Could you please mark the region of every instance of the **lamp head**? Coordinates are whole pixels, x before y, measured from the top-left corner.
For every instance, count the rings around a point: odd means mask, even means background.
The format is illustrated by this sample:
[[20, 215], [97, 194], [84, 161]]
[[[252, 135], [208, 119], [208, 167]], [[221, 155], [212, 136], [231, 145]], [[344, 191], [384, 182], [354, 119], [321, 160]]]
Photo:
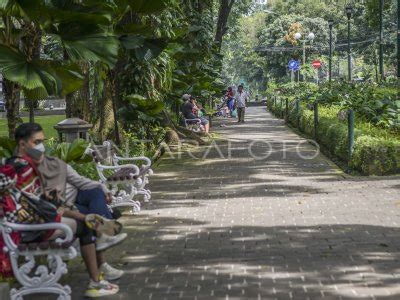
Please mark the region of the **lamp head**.
[[312, 32], [311, 31], [308, 35], [308, 39], [311, 41], [313, 41], [315, 37], [315, 34]]
[[301, 39], [302, 35], [301, 33], [297, 32], [296, 34], [295, 32], [294, 38], [297, 40]]
[[329, 28], [332, 28], [334, 23], [334, 22], [331, 18], [330, 20], [329, 18], [328, 23]]
[[353, 8], [351, 4], [348, 4], [346, 7], [346, 12], [348, 19], [350, 19], [353, 13]]

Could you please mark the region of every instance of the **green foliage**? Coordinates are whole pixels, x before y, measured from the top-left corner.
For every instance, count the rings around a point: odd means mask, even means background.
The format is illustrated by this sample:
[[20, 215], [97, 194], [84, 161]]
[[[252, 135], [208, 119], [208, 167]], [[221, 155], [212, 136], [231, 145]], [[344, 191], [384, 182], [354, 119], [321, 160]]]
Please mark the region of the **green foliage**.
[[400, 102], [397, 98], [398, 91], [396, 85], [392, 85], [388, 83], [384, 85], [378, 85], [370, 82], [350, 85], [343, 81], [327, 83], [317, 86], [316, 84], [303, 82], [282, 84], [272, 87], [267, 90], [267, 94], [272, 96], [280, 93], [291, 100], [295, 99], [299, 99], [304, 102], [317, 101], [321, 105], [328, 107], [335, 106], [337, 110], [352, 109], [355, 111], [357, 119], [363, 121], [364, 125], [369, 124], [376, 127], [388, 129], [395, 134], [400, 132]]
[[[307, 17], [302, 14], [283, 14], [279, 17], [278, 17], [261, 30], [259, 34], [259, 42], [258, 46], [263, 47], [285, 47], [290, 48], [294, 46], [299, 46], [292, 51], [284, 52], [270, 52], [261, 54], [267, 63], [268, 71], [272, 77], [279, 79], [286, 79], [286, 82], [290, 78], [287, 72], [287, 64], [290, 59], [302, 59], [302, 46], [301, 42], [298, 42], [294, 45], [289, 41], [285, 37], [293, 23], [298, 23], [302, 26], [300, 32], [303, 36], [307, 36], [310, 31], [315, 33], [315, 39], [312, 44], [313, 47], [325, 47], [329, 36], [328, 26], [327, 21], [317, 15], [313, 17]], [[308, 51], [308, 61], [312, 61], [313, 58], [320, 58], [319, 53], [313, 54]], [[334, 34], [334, 38], [336, 41], [336, 31]], [[308, 40], [307, 47], [310, 43]]]
[[174, 3], [176, 3], [176, 1], [168, 0], [157, 0], [153, 1], [143, 0], [130, 0], [129, 3], [132, 10], [138, 13], [145, 13], [147, 14], [152, 13], [159, 12], [163, 10]]
[[23, 87], [25, 96], [31, 99], [43, 99], [53, 94], [61, 95], [67, 93], [72, 90], [78, 89], [82, 84], [82, 78], [79, 74], [77, 68], [73, 65], [61, 64], [56, 62], [43, 60], [28, 60], [23, 53], [5, 45], [0, 45], [0, 72], [2, 72], [3, 76], [9, 80], [17, 83]]
[[71, 143], [58, 143], [53, 139], [48, 142], [46, 147], [48, 155], [57, 157], [67, 163], [75, 162], [73, 163], [80, 164], [87, 163], [92, 161], [92, 156], [85, 153], [89, 145], [85, 140], [81, 139], [77, 139]]
[[208, 99], [221, 91], [225, 86], [220, 77], [221, 59], [214, 44], [214, 19], [209, 9], [212, 2], [205, 2], [184, 1], [179, 7], [172, 4], [158, 14], [145, 15], [136, 20], [129, 26], [124, 26], [125, 30], [129, 28], [133, 33], [121, 37], [122, 44], [126, 50], [124, 54], [125, 65], [124, 69], [120, 74], [121, 81], [120, 85], [123, 96], [122, 107], [119, 111], [119, 115], [125, 120], [146, 119], [145, 112], [126, 95], [139, 95], [147, 99], [151, 99], [150, 102], [163, 101], [166, 109], [175, 110], [179, 104], [179, 100], [183, 94], [190, 93]]
[[103, 61], [112, 67], [116, 62], [119, 48], [119, 44], [118, 40], [115, 35], [104, 33], [96, 33], [85, 35], [79, 34], [75, 36], [71, 36], [65, 37], [62, 41], [65, 51], [70, 59], [77, 61], [90, 61], [94, 62], [99, 61]]
[[[224, 59], [224, 78], [231, 83], [235, 83], [242, 78], [249, 82], [252, 89], [262, 90], [273, 80], [287, 83], [290, 79], [290, 73], [286, 67], [290, 58], [302, 59], [302, 42], [292, 43], [285, 38], [291, 25], [297, 22], [301, 25], [301, 33], [305, 36], [311, 31], [315, 33], [314, 42], [306, 41], [306, 64], [301, 67], [301, 75], [305, 75], [306, 79], [313, 80], [315, 76], [315, 71], [311, 66], [311, 61], [317, 58], [322, 61], [323, 65], [319, 72], [321, 81], [326, 80], [328, 69], [329, 28], [327, 21], [332, 18], [333, 22], [333, 44], [334, 48], [333, 71], [333, 78], [346, 77], [346, 66], [345, 62], [347, 33], [347, 19], [345, 11], [346, 1], [326, 1], [312, 0], [292, 1], [277, 0], [268, 2], [267, 10], [259, 9], [253, 12], [246, 12], [238, 16], [232, 30], [228, 35], [223, 47]], [[378, 39], [379, 33], [379, 0], [352, 1], [354, 10], [351, 21], [351, 39], [356, 42], [352, 47], [353, 67], [355, 78], [378, 80], [376, 73], [378, 66], [377, 52], [379, 43]], [[387, 76], [395, 74], [396, 56], [396, 34], [397, 6], [395, 0], [385, 0], [383, 17], [384, 39], [384, 54], [385, 72]], [[253, 53], [255, 49], [259, 51], [259, 55]]]
[[357, 139], [352, 159], [350, 162], [350, 166], [360, 171], [364, 174], [386, 175], [391, 174], [395, 174], [400, 172], [400, 140], [390, 140], [377, 137], [362, 136]]
[[[87, 61], [93, 62], [101, 60], [111, 65], [116, 62], [119, 43], [115, 36], [109, 32], [109, 26], [111, 22], [112, 5], [107, 5], [88, 0], [80, 2], [70, 1], [43, 1], [39, 0], [31, 1], [14, 1], [10, 0], [1, 2], [0, 13], [3, 18], [3, 26], [0, 30], [0, 70], [5, 78], [18, 84], [23, 88], [24, 94], [28, 99], [44, 99], [51, 95], [63, 96], [81, 88], [83, 83], [83, 78], [80, 74], [80, 68], [72, 62]], [[42, 36], [44, 41], [50, 41], [59, 54], [41, 57], [40, 52]]]
[[354, 85], [349, 85], [343, 82], [336, 82], [338, 83], [326, 84], [319, 87], [316, 97], [319, 103], [327, 105], [337, 105], [343, 109], [352, 108], [356, 113], [358, 118], [360, 118], [374, 125], [384, 128], [390, 129], [394, 131], [400, 132], [400, 102], [397, 98], [398, 91], [396, 86], [381, 86], [371, 83], [366, 83]]
[[73, 161], [69, 163], [80, 175], [95, 181], [97, 181], [100, 179], [95, 165], [93, 162], [83, 163], [76, 163]]
[[158, 101], [151, 99], [147, 99], [139, 95], [130, 95], [125, 98], [126, 105], [118, 111], [120, 117], [126, 122], [130, 123], [139, 121], [146, 122], [155, 122], [164, 108], [164, 104], [160, 101]]
[[[366, 175], [380, 175], [395, 174], [400, 172], [400, 134], [371, 124], [360, 118], [356, 119], [355, 134], [355, 148], [351, 159], [349, 162], [348, 143], [348, 132], [346, 120], [340, 120], [339, 113], [349, 107], [338, 105], [336, 101], [323, 103], [320, 97], [319, 114], [318, 141], [331, 155], [346, 163], [350, 167]], [[293, 97], [293, 87], [288, 89], [286, 86], [280, 90], [287, 92], [289, 96], [289, 122], [296, 127], [299, 125], [299, 130], [311, 138], [315, 137], [314, 130], [314, 112], [311, 110], [312, 104], [316, 99], [315, 95], [304, 98], [300, 97]], [[279, 117], [283, 117], [285, 108], [284, 102], [286, 95], [283, 92], [274, 105], [272, 96], [268, 98], [268, 106], [273, 113]], [[299, 122], [296, 115], [295, 104], [295, 99], [301, 99]]]
[[266, 63], [265, 59], [257, 54], [254, 49], [259, 43], [257, 35], [265, 26], [265, 22], [266, 14], [263, 12], [258, 12], [248, 16], [242, 15], [237, 16], [234, 23], [235, 26], [228, 33], [222, 45], [222, 52], [224, 56], [223, 71], [223, 78], [229, 85], [238, 84], [241, 80], [246, 79], [248, 85], [247, 89], [256, 90], [262, 90], [267, 79], [265, 75]]
[[16, 147], [16, 143], [15, 140], [9, 138], [4, 136], [0, 137], [0, 158], [8, 158], [12, 156]]

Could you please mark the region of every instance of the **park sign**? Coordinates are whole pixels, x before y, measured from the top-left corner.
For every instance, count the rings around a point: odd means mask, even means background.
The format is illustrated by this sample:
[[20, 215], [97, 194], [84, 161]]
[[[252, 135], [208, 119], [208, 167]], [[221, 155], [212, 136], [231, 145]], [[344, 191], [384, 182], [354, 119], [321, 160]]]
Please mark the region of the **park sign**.
[[314, 60], [312, 63], [312, 65], [314, 69], [317, 69], [321, 68], [322, 64], [323, 63], [319, 60]]
[[298, 60], [292, 59], [291, 59], [288, 64], [288, 66], [289, 70], [293, 71], [297, 71], [300, 70], [300, 62]]

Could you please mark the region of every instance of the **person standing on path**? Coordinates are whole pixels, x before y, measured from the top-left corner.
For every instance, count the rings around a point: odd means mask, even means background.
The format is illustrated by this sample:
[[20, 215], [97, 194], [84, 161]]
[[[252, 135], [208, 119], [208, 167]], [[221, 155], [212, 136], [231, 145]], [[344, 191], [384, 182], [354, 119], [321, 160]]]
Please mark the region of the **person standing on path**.
[[234, 95], [233, 90], [231, 86], [229, 86], [225, 98], [226, 96], [227, 102], [227, 106], [229, 110], [229, 116], [232, 117], [232, 113], [234, 109]]
[[242, 84], [238, 86], [238, 90], [235, 96], [235, 106], [237, 107], [238, 115], [238, 123], [244, 123], [245, 112], [247, 104], [248, 99], [248, 95], [244, 90], [244, 88]]

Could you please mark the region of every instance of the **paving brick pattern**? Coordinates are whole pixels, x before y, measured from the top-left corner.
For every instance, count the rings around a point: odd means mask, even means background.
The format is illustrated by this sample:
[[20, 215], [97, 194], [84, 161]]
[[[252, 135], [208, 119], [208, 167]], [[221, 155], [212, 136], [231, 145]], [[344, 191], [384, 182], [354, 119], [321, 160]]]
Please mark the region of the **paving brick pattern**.
[[[273, 117], [262, 107], [250, 107], [247, 112], [247, 123], [238, 125], [229, 120], [222, 120], [226, 127], [219, 127], [220, 120], [213, 129], [219, 136], [214, 145], [186, 149], [174, 154], [175, 158], [167, 154], [155, 165], [156, 176], [150, 178], [154, 201], [137, 217], [124, 217], [125, 227], [129, 234], [128, 242], [110, 251], [109, 260], [128, 272], [119, 282], [121, 290], [120, 295], [108, 299], [352, 299], [400, 299], [400, 177], [377, 178], [351, 177], [344, 174], [323, 155], [315, 155], [315, 147], [286, 127], [282, 121]], [[88, 279], [82, 263], [74, 263], [65, 281], [73, 286], [73, 299], [80, 299]]]

